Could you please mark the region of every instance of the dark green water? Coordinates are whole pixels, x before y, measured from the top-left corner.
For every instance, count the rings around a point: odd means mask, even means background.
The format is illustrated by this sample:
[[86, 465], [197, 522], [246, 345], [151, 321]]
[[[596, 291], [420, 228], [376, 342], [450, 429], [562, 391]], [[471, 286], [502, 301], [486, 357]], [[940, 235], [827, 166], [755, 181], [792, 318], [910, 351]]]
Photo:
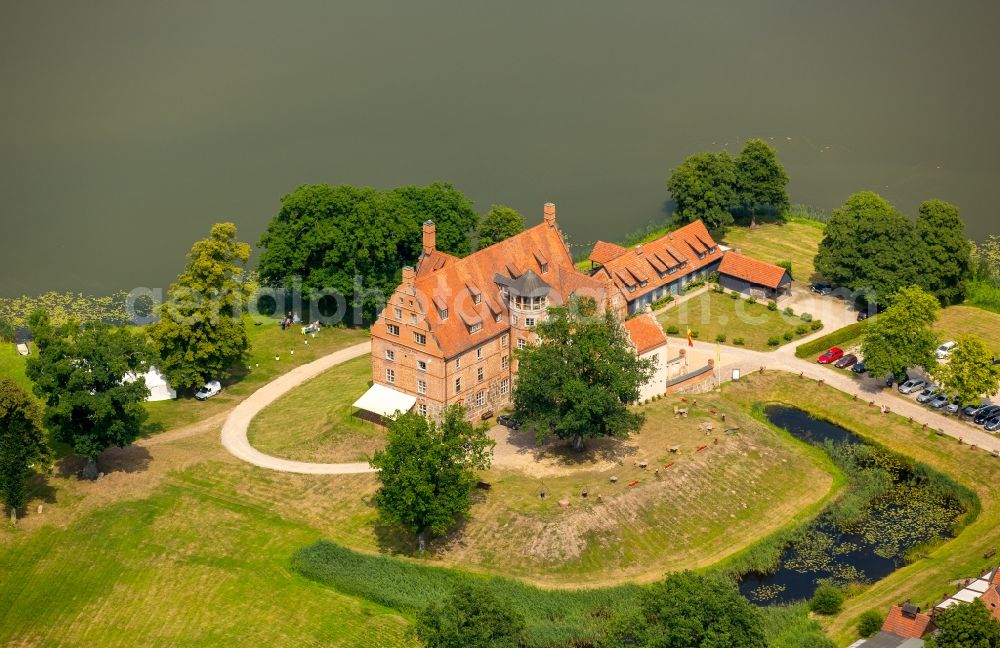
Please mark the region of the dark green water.
[[94, 292], [166, 283], [176, 274], [189, 247], [215, 220], [234, 220], [254, 242], [285, 192], [306, 181], [390, 186], [447, 179], [464, 191], [484, 210], [493, 202], [509, 203], [538, 221], [542, 202], [555, 201], [564, 230], [580, 245], [621, 235], [663, 216], [667, 171], [695, 151], [725, 147], [736, 151], [749, 136], [771, 139], [790, 173], [792, 199], [830, 210], [856, 189], [876, 189], [912, 215], [921, 200], [934, 196], [958, 203], [975, 238], [998, 230], [992, 189], [1000, 172], [1000, 85], [995, 84], [1000, 6], [994, 2], [682, 3], [642, 0], [627, 3], [539, 2], [266, 2], [260, 1], [29, 3], [0, 0], [0, 241], [0, 295], [70, 288]]

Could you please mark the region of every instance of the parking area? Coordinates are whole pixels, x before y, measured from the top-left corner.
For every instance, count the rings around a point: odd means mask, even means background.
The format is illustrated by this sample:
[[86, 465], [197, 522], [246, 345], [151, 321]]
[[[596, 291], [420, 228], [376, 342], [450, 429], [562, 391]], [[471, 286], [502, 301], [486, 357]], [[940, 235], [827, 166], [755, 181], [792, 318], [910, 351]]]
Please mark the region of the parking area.
[[809, 313], [816, 319], [824, 321], [824, 331], [832, 331], [857, 321], [858, 312], [854, 310], [849, 302], [831, 295], [822, 296], [811, 292], [808, 286], [794, 285], [790, 296], [782, 300], [779, 304], [780, 308], [791, 307], [796, 314]]

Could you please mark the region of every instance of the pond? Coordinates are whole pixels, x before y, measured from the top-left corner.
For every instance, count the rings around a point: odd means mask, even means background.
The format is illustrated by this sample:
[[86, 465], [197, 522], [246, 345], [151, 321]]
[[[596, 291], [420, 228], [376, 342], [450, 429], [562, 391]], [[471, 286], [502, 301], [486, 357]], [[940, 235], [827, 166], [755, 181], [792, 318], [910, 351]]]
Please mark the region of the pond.
[[[771, 404], [764, 410], [767, 420], [790, 433], [797, 439], [823, 448], [851, 477], [850, 491], [785, 546], [776, 569], [770, 574], [747, 573], [739, 582], [741, 594], [758, 604], [780, 604], [810, 598], [819, 584], [829, 582], [840, 585], [855, 582], [873, 582], [883, 578], [902, 565], [908, 550], [938, 538], [948, 537], [963, 509], [957, 499], [930, 485], [925, 475], [916, 475], [909, 460], [871, 445], [843, 428], [817, 419], [798, 409]], [[866, 507], [853, 515], [845, 515], [845, 499], [857, 500], [858, 491], [869, 488], [878, 495], [862, 499]]]

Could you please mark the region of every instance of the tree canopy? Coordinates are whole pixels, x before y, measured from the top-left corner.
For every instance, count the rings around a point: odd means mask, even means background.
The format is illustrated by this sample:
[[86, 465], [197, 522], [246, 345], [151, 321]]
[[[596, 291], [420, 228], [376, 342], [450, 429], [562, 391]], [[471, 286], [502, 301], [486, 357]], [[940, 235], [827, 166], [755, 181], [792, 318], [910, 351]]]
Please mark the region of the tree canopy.
[[763, 630], [763, 619], [760, 612], [751, 604], [723, 577], [712, 574], [700, 574], [688, 571], [669, 575], [664, 580], [649, 587], [640, 596], [639, 609], [627, 612], [612, 620], [606, 639], [600, 644], [607, 647], [630, 646], [654, 648], [764, 648], [768, 645]]
[[518, 381], [514, 393], [515, 414], [526, 430], [534, 430], [538, 443], [552, 436], [572, 440], [578, 450], [586, 438], [607, 437], [625, 438], [640, 429], [644, 421], [642, 414], [627, 407], [639, 398], [640, 387], [651, 377], [654, 367], [652, 360], [638, 358], [631, 346], [621, 322], [610, 310], [600, 314], [593, 299], [573, 297], [568, 305], [550, 308], [547, 317], [535, 327], [540, 342], [519, 351]]
[[209, 237], [194, 244], [188, 256], [186, 268], [168, 290], [168, 299], [159, 309], [160, 320], [149, 328], [149, 335], [160, 359], [158, 367], [174, 388], [195, 390], [207, 381], [225, 378], [250, 348], [242, 313], [248, 295], [241, 280], [250, 252], [250, 245], [236, 240], [236, 227], [231, 222], [213, 225]]
[[502, 205], [493, 205], [480, 221], [477, 230], [477, 247], [482, 249], [522, 232], [525, 228], [525, 222], [523, 216], [512, 208]]
[[424, 550], [428, 535], [437, 536], [445, 534], [470, 507], [472, 491], [477, 481], [476, 471], [489, 468], [495, 442], [487, 436], [485, 426], [474, 426], [465, 419], [465, 410], [460, 406], [451, 406], [443, 411], [440, 425], [414, 413], [401, 414], [389, 422], [387, 432], [388, 442], [386, 448], [372, 456], [371, 465], [379, 470], [378, 477], [381, 485], [373, 500], [380, 514], [386, 521], [398, 524], [417, 535], [420, 549]]
[[282, 198], [280, 211], [269, 224], [258, 244], [263, 249], [257, 267], [263, 284], [294, 290], [301, 287], [307, 299], [331, 291], [343, 296], [355, 311], [355, 323], [373, 320], [384, 305], [383, 301], [399, 284], [402, 266], [416, 264], [422, 249], [421, 224], [432, 219], [436, 226], [436, 248], [461, 257], [469, 252], [477, 218], [468, 199], [448, 183], [437, 182], [425, 187], [408, 186], [385, 191], [350, 186], [304, 185]]
[[869, 322], [865, 329], [862, 345], [862, 352], [866, 366], [872, 375], [883, 376], [890, 373], [901, 378], [908, 367], [918, 366], [930, 369], [937, 366], [934, 354], [938, 341], [932, 327], [940, 307], [936, 298], [917, 286], [910, 286], [897, 291], [892, 300], [892, 306]]
[[762, 139], [750, 139], [736, 159], [737, 195], [740, 206], [753, 218], [757, 215], [766, 212], [770, 212], [782, 217], [789, 207], [789, 198], [787, 192], [788, 176], [783, 166], [778, 162], [775, 150]]
[[929, 636], [926, 644], [928, 648], [1000, 648], [1000, 623], [991, 615], [990, 610], [978, 599], [971, 602], [951, 606], [938, 613], [934, 620], [939, 631]]
[[737, 171], [735, 162], [732, 156], [727, 152], [712, 153], [697, 153], [689, 157], [678, 167], [672, 171], [667, 185], [676, 205], [675, 217], [679, 222], [686, 223], [701, 219], [712, 232], [723, 233], [734, 221], [731, 211], [739, 204], [737, 189]]
[[817, 271], [835, 284], [868, 294], [871, 302], [890, 303], [893, 295], [904, 286], [921, 285], [924, 255], [913, 225], [887, 201], [874, 192], [867, 191], [851, 195], [843, 206], [835, 210], [826, 226], [815, 261]]
[[416, 636], [426, 648], [517, 648], [523, 645], [525, 626], [523, 616], [501, 603], [486, 584], [460, 584], [454, 592], [442, 601], [432, 603], [417, 616]]
[[927, 265], [923, 270], [926, 289], [936, 296], [944, 305], [960, 303], [965, 299], [967, 291], [967, 283], [971, 273], [971, 247], [965, 236], [965, 226], [955, 205], [939, 200], [928, 200], [921, 204], [917, 221], [917, 233], [925, 251]]
[[0, 377], [0, 497], [11, 510], [11, 518], [16, 520], [16, 510], [25, 504], [26, 493], [25, 486], [28, 478], [36, 467], [40, 467], [49, 461], [50, 455], [42, 425], [42, 414], [36, 402], [16, 383], [9, 377]]
[[73, 321], [53, 327], [45, 311], [37, 311], [29, 318], [37, 352], [27, 359], [27, 375], [35, 383], [34, 391], [45, 403], [44, 422], [55, 440], [71, 445], [75, 453], [88, 459], [85, 476], [96, 477], [96, 461], [101, 452], [112, 446], [123, 447], [135, 440], [147, 415], [143, 404], [149, 393], [142, 376], [147, 370], [152, 356], [144, 334], [94, 321], [78, 324]]
[[965, 334], [956, 339], [958, 345], [952, 352], [947, 363], [935, 366], [933, 372], [938, 381], [950, 393], [954, 393], [965, 404], [978, 403], [982, 396], [995, 394], [1000, 388], [1000, 365], [994, 365], [992, 351], [983, 339], [973, 334]]

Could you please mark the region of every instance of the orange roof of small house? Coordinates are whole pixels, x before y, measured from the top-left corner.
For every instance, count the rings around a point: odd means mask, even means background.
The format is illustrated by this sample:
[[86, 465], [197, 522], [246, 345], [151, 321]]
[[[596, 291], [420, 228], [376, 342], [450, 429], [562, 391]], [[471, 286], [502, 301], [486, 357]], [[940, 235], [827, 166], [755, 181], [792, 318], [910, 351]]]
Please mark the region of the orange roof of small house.
[[1000, 568], [994, 570], [987, 589], [980, 598], [984, 605], [989, 609], [992, 616], [1000, 621]]
[[[435, 251], [422, 257], [416, 272], [412, 293], [420, 307], [422, 318], [418, 325], [419, 330], [426, 331], [429, 347], [434, 344], [442, 357], [450, 358], [510, 329], [507, 307], [499, 293], [498, 282], [512, 282], [531, 270], [548, 288], [549, 305], [564, 304], [573, 293], [591, 297], [600, 304], [607, 303], [609, 289], [605, 282], [576, 270], [568, 249], [555, 223], [543, 222], [516, 235], [462, 258], [458, 258]], [[373, 335], [381, 336], [384, 326], [373, 327]], [[480, 331], [470, 332], [472, 325], [481, 325]]]
[[604, 264], [624, 254], [628, 253], [628, 249], [619, 245], [599, 240], [595, 244], [588, 258], [592, 261], [599, 264]]
[[662, 328], [653, 316], [648, 313], [644, 313], [626, 320], [625, 327], [627, 333], [638, 354], [642, 354], [667, 344], [667, 339]]
[[719, 273], [735, 277], [753, 284], [759, 285], [774, 289], [778, 288], [783, 282], [787, 273], [785, 268], [760, 261], [756, 259], [742, 255], [733, 251], [727, 251], [724, 256], [718, 270]]
[[902, 606], [895, 605], [890, 610], [882, 626], [882, 631], [908, 638], [920, 638], [936, 628], [931, 617], [927, 614], [919, 612], [919, 608], [909, 616], [905, 614]]
[[[721, 255], [716, 243], [700, 219], [681, 227], [653, 241], [639, 245], [603, 262], [600, 272], [606, 273], [617, 287], [630, 300], [675, 281], [688, 274], [719, 260]], [[599, 241], [591, 255], [592, 261], [595, 253], [600, 256], [612, 249], [609, 244]]]

